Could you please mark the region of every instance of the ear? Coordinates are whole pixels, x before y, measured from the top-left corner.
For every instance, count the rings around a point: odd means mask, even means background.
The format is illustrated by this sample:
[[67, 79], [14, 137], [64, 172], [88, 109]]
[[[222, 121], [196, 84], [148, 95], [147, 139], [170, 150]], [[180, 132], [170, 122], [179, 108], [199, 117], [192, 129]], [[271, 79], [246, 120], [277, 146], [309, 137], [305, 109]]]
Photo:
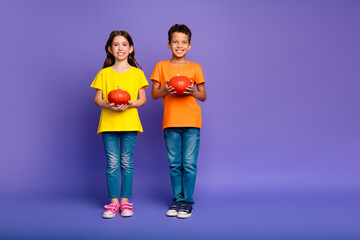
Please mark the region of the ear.
[[134, 48], [135, 47], [131, 46], [130, 45], [129, 54], [133, 52]]
[[171, 45], [172, 44], [168, 43], [168, 49], [171, 49]]
[[110, 45], [109, 47], [108, 45], [108, 50], [112, 55], [111, 49]]
[[189, 50], [191, 49], [191, 43], [189, 43], [188, 51]]

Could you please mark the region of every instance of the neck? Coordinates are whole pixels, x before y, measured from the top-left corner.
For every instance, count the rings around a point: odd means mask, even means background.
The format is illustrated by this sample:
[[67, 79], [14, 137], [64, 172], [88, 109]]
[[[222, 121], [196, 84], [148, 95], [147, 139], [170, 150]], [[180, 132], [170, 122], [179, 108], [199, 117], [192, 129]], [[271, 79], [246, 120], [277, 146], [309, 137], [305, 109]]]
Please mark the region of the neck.
[[174, 56], [173, 56], [171, 60], [170, 58], [170, 63], [174, 64], [175, 65], [183, 65], [187, 63], [188, 62], [185, 58], [185, 56], [180, 58], [178, 58]]
[[126, 60], [118, 61], [115, 60], [115, 63], [111, 66], [118, 69], [126, 69], [131, 67], [132, 66], [128, 63], [127, 58]]
[[122, 61], [115, 61], [115, 63], [111, 66], [113, 70], [115, 70], [117, 72], [124, 72], [130, 69], [131, 67], [131, 65], [126, 61], [128, 60], [124, 60]]

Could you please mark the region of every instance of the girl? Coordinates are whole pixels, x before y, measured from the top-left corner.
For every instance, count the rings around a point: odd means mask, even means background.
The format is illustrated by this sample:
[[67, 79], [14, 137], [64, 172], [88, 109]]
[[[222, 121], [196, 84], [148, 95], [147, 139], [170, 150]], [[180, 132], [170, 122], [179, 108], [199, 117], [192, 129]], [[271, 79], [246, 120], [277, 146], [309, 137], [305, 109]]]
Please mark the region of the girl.
[[[133, 216], [132, 205], [134, 204], [128, 202], [132, 194], [133, 172], [133, 153], [137, 134], [143, 131], [138, 113], [137, 108], [144, 105], [146, 102], [145, 90], [149, 85], [138, 63], [135, 59], [134, 45], [131, 36], [125, 31], [112, 31], [105, 46], [105, 50], [107, 55], [102, 69], [97, 75], [91, 85], [91, 87], [96, 89], [95, 100], [95, 104], [102, 108], [97, 134], [102, 135], [107, 163], [106, 166], [106, 172], [108, 191], [108, 195], [111, 200], [110, 204], [105, 206], [105, 210], [103, 214], [103, 218], [113, 218], [120, 211], [123, 217]], [[108, 95], [111, 90], [117, 89], [118, 85], [123, 90], [129, 92], [131, 99], [127, 104], [117, 105], [108, 101]], [[121, 193], [119, 190], [119, 166], [121, 169]], [[122, 200], [119, 202], [119, 196]]]

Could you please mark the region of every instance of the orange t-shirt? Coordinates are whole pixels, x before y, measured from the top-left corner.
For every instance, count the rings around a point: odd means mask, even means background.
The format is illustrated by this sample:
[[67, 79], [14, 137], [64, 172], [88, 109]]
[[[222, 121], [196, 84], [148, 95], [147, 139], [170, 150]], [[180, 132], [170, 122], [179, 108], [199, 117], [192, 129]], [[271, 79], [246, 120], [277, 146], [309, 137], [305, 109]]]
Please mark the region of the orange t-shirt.
[[[164, 112], [163, 121], [163, 128], [174, 127], [192, 127], [201, 128], [202, 126], [201, 109], [195, 98], [192, 96], [178, 96], [170, 94], [163, 97]], [[160, 82], [161, 88], [165, 88], [166, 84], [166, 81], [177, 75], [185, 76], [192, 80], [197, 85], [205, 82], [202, 70], [200, 65], [196, 63], [188, 61], [185, 65], [174, 65], [170, 63], [170, 60], [158, 62], [155, 67], [151, 76], [150, 80]]]

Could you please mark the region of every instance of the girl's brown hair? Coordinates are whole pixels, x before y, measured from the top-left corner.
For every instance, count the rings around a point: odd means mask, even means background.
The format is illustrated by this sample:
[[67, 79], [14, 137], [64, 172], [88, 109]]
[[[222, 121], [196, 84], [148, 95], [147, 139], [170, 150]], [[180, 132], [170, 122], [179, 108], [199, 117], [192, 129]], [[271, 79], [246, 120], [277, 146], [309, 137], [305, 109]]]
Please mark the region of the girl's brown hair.
[[[109, 52], [108, 47], [112, 45], [113, 39], [117, 36], [122, 36], [127, 39], [128, 43], [129, 41], [130, 46], [134, 46], [133, 41], [129, 33], [125, 31], [112, 31], [105, 46], [106, 55], [107, 55], [103, 65], [103, 68], [109, 67], [113, 65], [115, 63], [115, 59], [113, 55]], [[136, 61], [135, 56], [135, 49], [133, 49], [133, 50], [128, 56], [128, 62], [131, 66], [142, 69], [141, 68], [140, 64]]]

